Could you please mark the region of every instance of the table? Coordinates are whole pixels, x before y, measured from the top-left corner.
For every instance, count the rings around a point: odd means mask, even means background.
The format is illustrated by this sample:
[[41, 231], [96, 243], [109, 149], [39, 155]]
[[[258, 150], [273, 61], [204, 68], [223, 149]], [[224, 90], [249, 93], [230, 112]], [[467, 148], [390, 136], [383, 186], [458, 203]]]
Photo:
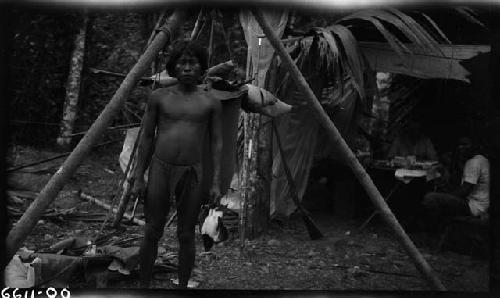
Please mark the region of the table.
[[[413, 179], [418, 178], [425, 177], [427, 181], [431, 181], [441, 176], [438, 171], [439, 163], [431, 161], [426, 161], [418, 163], [417, 162], [413, 168], [408, 168], [390, 165], [392, 164], [386, 160], [379, 160], [373, 162], [370, 166], [370, 168], [378, 170], [394, 172], [394, 176], [397, 181], [384, 198], [385, 201], [388, 202], [394, 193], [402, 186], [410, 183]], [[376, 209], [363, 223], [358, 229], [359, 232], [366, 227], [366, 225], [380, 212]]]

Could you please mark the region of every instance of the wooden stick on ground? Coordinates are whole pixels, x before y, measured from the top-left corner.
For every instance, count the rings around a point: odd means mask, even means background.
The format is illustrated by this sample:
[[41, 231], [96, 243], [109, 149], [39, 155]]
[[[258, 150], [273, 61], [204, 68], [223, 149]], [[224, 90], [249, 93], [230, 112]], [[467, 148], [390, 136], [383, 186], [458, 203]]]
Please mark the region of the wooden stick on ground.
[[128, 96], [144, 73], [148, 70], [149, 66], [157, 54], [172, 37], [173, 33], [183, 21], [186, 12], [180, 10], [175, 10], [173, 14], [169, 17], [168, 22], [155, 37], [153, 41], [129, 73], [102, 112], [76, 147], [60, 168], [49, 181], [15, 226], [10, 231], [6, 240], [6, 259], [10, 260], [15, 253], [22, 245], [27, 236], [30, 234], [44, 211], [56, 197], [61, 189], [67, 182], [76, 170], [82, 161], [109, 125], [114, 117], [122, 108]]
[[[104, 208], [104, 209], [109, 210], [114, 213], [116, 214], [118, 210], [116, 209], [118, 208], [113, 208], [108, 204], [98, 199], [84, 193], [81, 193], [80, 196], [83, 199]], [[146, 225], [144, 221], [131, 216], [130, 214], [124, 212], [123, 217], [141, 226], [142, 226]]]
[[430, 266], [413, 243], [399, 223], [369, 176], [354, 154], [350, 149], [329, 117], [324, 110], [303, 76], [285, 49], [282, 42], [279, 40], [268, 24], [260, 10], [256, 8], [252, 8], [252, 12], [266, 36], [276, 51], [294, 81], [303, 94], [320, 125], [324, 128], [331, 140], [338, 146], [345, 158], [347, 164], [355, 175], [369, 196], [372, 202], [382, 215], [386, 221], [393, 230], [397, 238], [415, 264], [417, 269], [434, 289], [444, 291], [446, 289]]
[[[124, 177], [120, 184], [120, 188], [122, 188], [122, 193], [120, 197], [118, 208], [113, 221], [113, 227], [118, 227], [122, 218], [131, 196], [132, 196], [131, 192], [133, 185], [135, 182], [134, 178], [128, 178], [130, 171], [133, 171], [133, 164], [135, 159], [135, 155], [138, 145], [142, 130], [142, 120], [141, 122], [141, 126], [138, 132], [137, 137], [134, 143], [133, 148], [130, 154], [126, 169], [124, 175]], [[127, 179], [127, 184], [124, 190], [123, 185]], [[139, 196], [135, 199], [139, 200]], [[135, 207], [134, 210], [135, 213]]]

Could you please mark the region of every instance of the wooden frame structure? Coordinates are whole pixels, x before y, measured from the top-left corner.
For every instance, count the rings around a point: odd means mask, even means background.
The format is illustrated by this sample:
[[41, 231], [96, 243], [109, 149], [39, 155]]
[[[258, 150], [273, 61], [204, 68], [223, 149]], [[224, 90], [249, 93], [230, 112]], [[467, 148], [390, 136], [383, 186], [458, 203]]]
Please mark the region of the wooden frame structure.
[[[10, 259], [21, 246], [44, 212], [76, 170], [82, 161], [109, 125], [114, 116], [123, 106], [129, 94], [148, 69], [154, 58], [161, 49], [172, 40], [178, 27], [184, 20], [185, 12], [178, 8], [168, 19], [167, 23], [161, 29], [139, 60], [126, 77], [108, 104], [63, 164], [50, 180], [9, 233], [7, 239], [7, 259]], [[392, 229], [403, 247], [411, 258], [422, 275], [435, 290], [446, 290], [441, 282], [400, 225], [371, 179], [348, 146], [333, 123], [325, 112], [303, 76], [285, 49], [282, 43], [276, 36], [267, 23], [261, 11], [252, 8], [252, 12], [272, 45], [288, 70], [291, 77], [302, 91], [320, 123], [327, 132], [332, 141], [339, 147], [347, 163], [369, 196], [375, 206]], [[361, 44], [361, 49], [377, 63], [381, 62], [375, 68], [380, 67], [389, 71], [402, 72], [401, 67], [390, 62], [388, 58], [378, 59], [382, 56], [387, 57], [388, 46], [372, 44]], [[458, 67], [457, 59], [451, 60], [451, 72], [436, 74], [441, 77], [461, 78], [466, 80], [466, 73]], [[476, 48], [462, 55], [470, 55], [471, 51], [485, 52], [487, 48]], [[412, 58], [411, 64], [418, 64], [419, 54]], [[452, 56], [456, 53], [450, 45]]]

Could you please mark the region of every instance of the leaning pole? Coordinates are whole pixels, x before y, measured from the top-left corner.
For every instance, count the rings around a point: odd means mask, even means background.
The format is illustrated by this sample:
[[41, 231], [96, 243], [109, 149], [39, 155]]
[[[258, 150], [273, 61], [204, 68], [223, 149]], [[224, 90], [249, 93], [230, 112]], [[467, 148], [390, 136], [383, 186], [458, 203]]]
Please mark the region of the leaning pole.
[[176, 9], [169, 18], [164, 26], [162, 26], [154, 39], [125, 78], [120, 86], [104, 109], [85, 135], [59, 169], [52, 177], [20, 219], [10, 231], [7, 237], [6, 242], [7, 253], [6, 258], [10, 260], [30, 233], [46, 209], [55, 198], [76, 170], [82, 161], [88, 154], [93, 146], [98, 140], [109, 125], [117, 112], [122, 108], [128, 96], [142, 76], [149, 68], [150, 65], [158, 53], [166, 44], [171, 42], [179, 26], [183, 21], [186, 13], [180, 9]]
[[395, 233], [398, 239], [415, 264], [416, 267], [430, 285], [435, 289], [441, 291], [446, 291], [445, 287], [410, 239], [401, 226], [367, 173], [348, 146], [331, 120], [322, 107], [306, 81], [280, 41], [265, 20], [261, 11], [253, 7], [252, 12], [270, 42], [280, 57], [293, 80], [302, 91], [312, 110], [321, 125], [326, 131], [331, 140], [340, 148], [346, 159], [348, 165], [359, 181], [369, 196], [372, 202]]

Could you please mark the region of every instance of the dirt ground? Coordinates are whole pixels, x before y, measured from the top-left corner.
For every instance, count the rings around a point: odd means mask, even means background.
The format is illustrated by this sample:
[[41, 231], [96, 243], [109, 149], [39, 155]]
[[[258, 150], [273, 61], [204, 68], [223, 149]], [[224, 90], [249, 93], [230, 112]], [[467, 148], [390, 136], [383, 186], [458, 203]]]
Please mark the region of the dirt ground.
[[[233, 234], [227, 242], [214, 246], [212, 254], [200, 254], [203, 250], [201, 238], [197, 234], [197, 254], [193, 280], [198, 281], [198, 289], [301, 289], [346, 290], [397, 290], [410, 291], [429, 290], [428, 286], [388, 228], [382, 222], [374, 221], [361, 232], [356, 232], [363, 219], [349, 221], [341, 220], [328, 214], [313, 214], [314, 218], [325, 236], [322, 240], [311, 241], [300, 219], [293, 217], [286, 223], [272, 223], [270, 231], [256, 240], [247, 242], [243, 252], [237, 235]], [[73, 208], [71, 212], [83, 214], [107, 213], [104, 209], [81, 199], [79, 193], [84, 193], [111, 204], [119, 188], [119, 182], [122, 176], [117, 159], [122, 146], [118, 143], [92, 152], [61, 192], [49, 209], [59, 212]], [[410, 234], [415, 243], [449, 291], [488, 291], [489, 270], [487, 260], [448, 251], [434, 253], [419, 234]], [[99, 233], [102, 223], [83, 220], [67, 220], [59, 221], [48, 218], [40, 221], [25, 242], [27, 249], [39, 251], [71, 236], [80, 236], [92, 239]], [[38, 192], [62, 163], [61, 159], [13, 172], [9, 179], [17, 188]], [[52, 157], [58, 153], [17, 146], [11, 148], [8, 160], [12, 166]], [[119, 245], [131, 247], [140, 245], [142, 227], [129, 224], [119, 231], [104, 228], [103, 235], [110, 234], [109, 241], [125, 240]], [[175, 225], [166, 229], [161, 243], [163, 260], [176, 264], [177, 242], [175, 236]], [[107, 287], [115, 288], [138, 288], [137, 272], [133, 271], [130, 275], [108, 275]], [[155, 274], [154, 288], [174, 288], [171, 279], [177, 276], [172, 272]], [[20, 210], [26, 209], [32, 199], [24, 198], [10, 204]], [[69, 285], [73, 287], [95, 288], [95, 283], [79, 281]]]

